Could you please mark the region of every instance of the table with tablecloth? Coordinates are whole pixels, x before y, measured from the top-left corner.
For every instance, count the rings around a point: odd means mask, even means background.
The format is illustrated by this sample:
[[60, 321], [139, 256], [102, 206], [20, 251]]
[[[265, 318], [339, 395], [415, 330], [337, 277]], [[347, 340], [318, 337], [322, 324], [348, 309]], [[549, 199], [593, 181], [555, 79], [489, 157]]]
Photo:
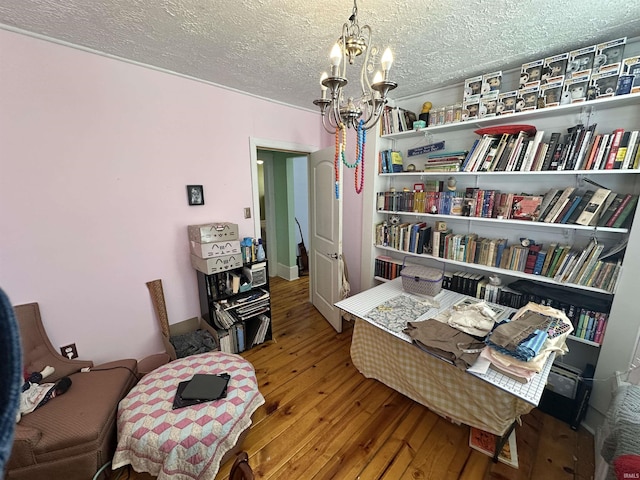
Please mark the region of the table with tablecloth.
[[[213, 479], [217, 473], [223, 456], [234, 447], [243, 433], [251, 424], [251, 416], [265, 400], [258, 390], [254, 367], [239, 355], [220, 352], [208, 352], [179, 359], [159, 367], [145, 376], [119, 404], [117, 421], [118, 443], [112, 466], [113, 470], [130, 463], [137, 472], [147, 472], [161, 480], [166, 479]], [[191, 379], [195, 373], [204, 374], [228, 373], [230, 377], [225, 398], [172, 410], [173, 402], [178, 384]]]
[[[368, 311], [403, 293], [399, 278], [338, 302], [336, 306], [355, 320], [351, 349], [351, 355], [354, 365], [365, 377], [377, 379], [388, 386], [427, 407], [434, 412], [457, 423], [469, 425], [502, 436], [509, 432], [517, 419], [537, 406], [543, 391], [555, 354], [550, 355], [542, 370], [531, 382], [524, 384], [492, 370], [485, 375], [470, 374], [416, 347], [407, 335], [391, 331], [367, 317]], [[443, 294], [438, 298], [437, 305], [423, 316], [427, 318], [445, 310], [465, 295], [443, 290]]]

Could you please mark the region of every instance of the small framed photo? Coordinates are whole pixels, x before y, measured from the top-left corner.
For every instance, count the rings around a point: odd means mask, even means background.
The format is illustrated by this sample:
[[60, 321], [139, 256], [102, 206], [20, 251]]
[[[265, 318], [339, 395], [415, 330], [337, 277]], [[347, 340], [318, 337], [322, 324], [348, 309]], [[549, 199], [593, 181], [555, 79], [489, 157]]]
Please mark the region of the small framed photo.
[[187, 191], [188, 201], [189, 205], [204, 205], [203, 185], [187, 185]]

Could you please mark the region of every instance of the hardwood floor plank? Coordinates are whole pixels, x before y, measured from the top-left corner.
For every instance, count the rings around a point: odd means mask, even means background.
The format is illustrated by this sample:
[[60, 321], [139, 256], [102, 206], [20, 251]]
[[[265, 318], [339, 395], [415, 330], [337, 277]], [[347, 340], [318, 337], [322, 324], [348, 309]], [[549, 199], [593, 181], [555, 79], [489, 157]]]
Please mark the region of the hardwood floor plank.
[[551, 478], [560, 480], [567, 479], [574, 479], [574, 451], [577, 445], [577, 434], [568, 425], [553, 417], [546, 415], [543, 420], [545, 434], [540, 436], [539, 445], [539, 449], [542, 453], [544, 461], [537, 461], [532, 472], [532, 478]]

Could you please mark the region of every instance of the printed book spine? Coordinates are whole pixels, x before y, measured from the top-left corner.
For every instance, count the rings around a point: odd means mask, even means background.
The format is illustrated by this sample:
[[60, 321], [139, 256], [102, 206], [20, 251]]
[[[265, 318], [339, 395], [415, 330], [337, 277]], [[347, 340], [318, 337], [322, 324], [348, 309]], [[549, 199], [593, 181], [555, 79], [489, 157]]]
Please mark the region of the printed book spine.
[[620, 194], [616, 196], [616, 199], [620, 199], [618, 202], [615, 200], [613, 201], [617, 203], [617, 205], [615, 209], [605, 224], [606, 227], [612, 227], [621, 214], [624, 209], [629, 203], [632, 197], [632, 194], [626, 194], [620, 198]]
[[614, 169], [615, 162], [618, 150], [624, 133], [624, 129], [615, 129], [612, 134], [612, 139], [607, 158], [605, 165], [605, 169]]
[[613, 228], [621, 228], [625, 221], [631, 214], [635, 209], [638, 202], [638, 196], [634, 194], [620, 214], [617, 220], [612, 224]]

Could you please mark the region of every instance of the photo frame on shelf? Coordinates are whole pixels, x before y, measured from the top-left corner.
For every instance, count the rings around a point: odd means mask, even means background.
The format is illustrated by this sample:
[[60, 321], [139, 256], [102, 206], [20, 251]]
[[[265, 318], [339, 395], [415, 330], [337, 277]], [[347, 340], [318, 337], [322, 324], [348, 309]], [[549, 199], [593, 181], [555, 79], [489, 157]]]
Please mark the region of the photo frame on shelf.
[[203, 205], [205, 204], [204, 200], [203, 187], [202, 185], [187, 185], [186, 187], [187, 191], [188, 203], [190, 206], [197, 205]]

